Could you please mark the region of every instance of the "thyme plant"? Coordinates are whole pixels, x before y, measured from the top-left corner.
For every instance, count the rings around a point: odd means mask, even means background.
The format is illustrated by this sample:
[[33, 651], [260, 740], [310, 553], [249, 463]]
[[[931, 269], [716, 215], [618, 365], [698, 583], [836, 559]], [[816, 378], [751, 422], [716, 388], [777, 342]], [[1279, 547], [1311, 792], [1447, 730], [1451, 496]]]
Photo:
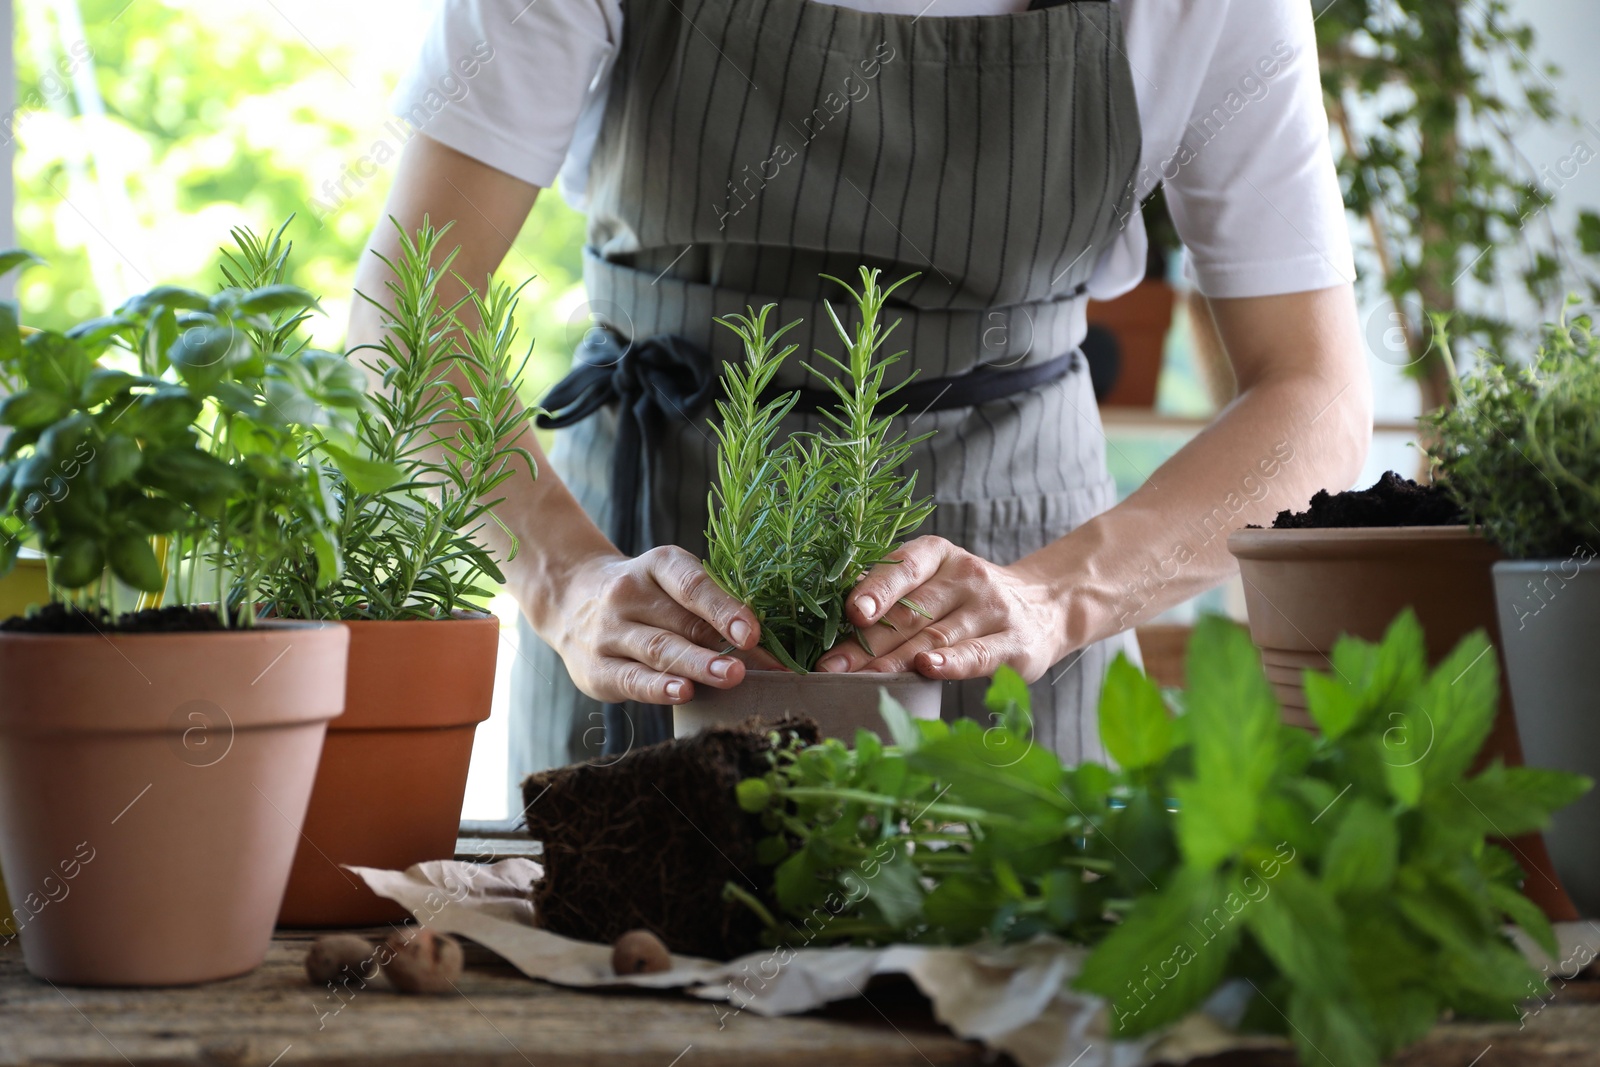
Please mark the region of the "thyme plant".
[[[337, 507], [309, 455], [326, 434], [350, 428], [363, 402], [363, 382], [341, 357], [294, 340], [293, 329], [317, 303], [311, 293], [282, 283], [283, 229], [266, 241], [237, 229], [238, 257], [271, 248], [280, 267], [273, 279], [231, 277], [215, 295], [164, 285], [132, 298], [112, 313], [61, 332], [39, 331], [22, 336], [14, 303], [0, 304], [0, 378], [10, 395], [0, 406], [0, 424], [11, 430], [0, 453], [0, 571], [11, 569], [24, 538], [34, 537], [45, 554], [53, 597], [94, 619], [115, 620], [119, 606], [117, 582], [177, 606], [231, 603], [235, 610], [218, 612], [223, 625], [252, 625], [261, 587], [288, 562], [311, 553], [338, 569]], [[0, 272], [37, 261], [27, 252], [0, 253]]]
[[846, 350], [843, 360], [817, 350], [826, 367], [804, 366], [835, 395], [835, 404], [821, 413], [826, 425], [818, 432], [795, 433], [780, 440], [780, 423], [794, 408], [800, 395], [792, 391], [764, 400], [780, 367], [797, 346], [777, 347], [794, 322], [769, 334], [768, 319], [775, 305], [718, 320], [742, 338], [746, 360], [723, 369], [725, 398], [715, 403], [720, 418], [716, 478], [710, 493], [706, 569], [729, 594], [752, 607], [762, 626], [762, 646], [790, 670], [805, 673], [849, 630], [870, 651], [868, 639], [844, 619], [845, 598], [864, 572], [881, 562], [932, 512], [932, 502], [915, 494], [915, 474], [900, 473], [915, 444], [928, 438], [893, 432], [893, 420], [905, 409], [881, 410], [906, 381], [886, 386], [886, 373], [905, 353], [884, 354], [883, 347], [898, 321], [886, 327], [879, 322], [887, 300], [909, 277], [884, 288], [878, 284], [879, 271], [862, 268], [860, 289], [832, 277], [850, 296], [858, 315], [852, 330], [828, 304], [828, 315]]
[[[1437, 475], [1491, 540], [1514, 558], [1593, 558], [1600, 543], [1600, 348], [1589, 315], [1568, 319], [1564, 310], [1558, 320], [1543, 327], [1543, 343], [1530, 363], [1518, 363], [1499, 350], [1484, 350], [1476, 370], [1455, 381], [1457, 404], [1423, 417], [1435, 440], [1428, 454]], [[1448, 353], [1443, 320], [1435, 328]]]
[[[332, 497], [339, 502], [338, 541], [345, 546], [343, 569], [330, 574], [327, 559], [308, 552], [291, 561], [268, 582], [268, 601], [279, 615], [308, 619], [448, 618], [452, 612], [481, 606], [504, 579], [497, 559], [480, 536], [501, 499], [493, 496], [499, 486], [525, 467], [529, 477], [537, 476], [533, 456], [517, 442], [527, 419], [515, 391], [528, 357], [515, 358], [513, 317], [520, 288], [493, 282], [484, 296], [475, 292], [451, 302], [440, 293], [459, 249], [442, 251], [449, 225], [436, 229], [426, 219], [414, 236], [400, 229], [401, 251], [396, 261], [384, 260], [393, 272], [387, 303], [358, 294], [383, 312], [384, 339], [352, 351], [373, 353], [363, 364], [377, 382], [351, 436], [332, 435], [318, 449], [326, 458], [322, 471]], [[239, 267], [253, 278], [272, 274], [278, 267], [270, 254], [248, 255]]]

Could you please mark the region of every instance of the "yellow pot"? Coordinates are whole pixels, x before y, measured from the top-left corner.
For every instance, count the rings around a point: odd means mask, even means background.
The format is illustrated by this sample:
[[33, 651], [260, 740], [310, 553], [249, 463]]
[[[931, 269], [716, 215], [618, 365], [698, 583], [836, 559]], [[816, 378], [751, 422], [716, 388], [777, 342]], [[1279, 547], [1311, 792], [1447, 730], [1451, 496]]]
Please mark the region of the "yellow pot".
[[[0, 619], [22, 614], [32, 605], [46, 603], [49, 599], [49, 593], [45, 561], [38, 553], [24, 549], [11, 573], [0, 579]], [[10, 937], [16, 933], [11, 905], [6, 892], [3, 876], [0, 876], [0, 937]]]

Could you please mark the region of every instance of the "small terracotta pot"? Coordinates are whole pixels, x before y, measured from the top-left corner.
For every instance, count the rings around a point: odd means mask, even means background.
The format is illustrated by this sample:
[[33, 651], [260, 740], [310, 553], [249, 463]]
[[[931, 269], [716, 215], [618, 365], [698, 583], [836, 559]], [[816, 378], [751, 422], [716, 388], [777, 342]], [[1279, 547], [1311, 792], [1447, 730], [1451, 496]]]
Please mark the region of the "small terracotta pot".
[[[1524, 764], [1512, 705], [1499, 632], [1491, 567], [1502, 557], [1496, 548], [1467, 526], [1312, 529], [1248, 529], [1232, 532], [1227, 545], [1240, 564], [1251, 634], [1288, 721], [1310, 727], [1300, 670], [1329, 670], [1328, 654], [1342, 633], [1370, 641], [1380, 640], [1394, 618], [1410, 606], [1423, 628], [1429, 663], [1440, 662], [1469, 632], [1485, 630], [1500, 662], [1501, 698], [1495, 725], [1478, 758], [1479, 768], [1498, 758], [1508, 765]], [[1532, 835], [1509, 842], [1528, 874], [1524, 890], [1555, 921], [1577, 919], [1577, 913], [1555, 876], [1541, 837]]]
[[28, 970], [52, 982], [94, 985], [175, 985], [231, 977], [256, 968], [266, 953], [307, 805], [327, 723], [342, 710], [348, 633], [338, 625], [275, 622], [233, 632], [79, 635], [0, 633], [0, 842]]
[[832, 737], [853, 743], [857, 728], [865, 728], [885, 738], [887, 730], [879, 709], [882, 690], [900, 703], [913, 718], [939, 719], [943, 682], [913, 673], [796, 673], [772, 670], [750, 670], [738, 686], [725, 690], [697, 684], [692, 700], [673, 709], [674, 736], [688, 736], [708, 727], [739, 724], [753, 715], [770, 722], [791, 713], [816, 720], [823, 737]]
[[1149, 408], [1154, 406], [1163, 364], [1165, 343], [1174, 315], [1176, 292], [1165, 280], [1146, 280], [1122, 296], [1107, 302], [1090, 302], [1086, 314], [1088, 322], [1102, 326], [1118, 338], [1120, 361], [1117, 379], [1103, 405]]
[[285, 926], [362, 926], [402, 920], [410, 915], [404, 907], [374, 894], [342, 864], [395, 869], [454, 856], [475, 730], [491, 712], [500, 621], [492, 615], [473, 615], [444, 620], [357, 621], [344, 623], [351, 637], [345, 714], [330, 728], [278, 922]]

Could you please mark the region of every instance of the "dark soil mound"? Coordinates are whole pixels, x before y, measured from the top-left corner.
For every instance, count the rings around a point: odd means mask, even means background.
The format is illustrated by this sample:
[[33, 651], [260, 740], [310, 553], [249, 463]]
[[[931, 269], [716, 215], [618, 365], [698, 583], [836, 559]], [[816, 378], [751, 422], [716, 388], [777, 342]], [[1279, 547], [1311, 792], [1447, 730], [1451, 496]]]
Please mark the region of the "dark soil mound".
[[172, 606], [122, 614], [114, 621], [104, 612], [88, 613], [74, 606], [52, 602], [25, 616], [14, 616], [0, 623], [0, 630], [9, 632], [61, 634], [204, 632], [224, 630], [221, 618], [212, 610], [188, 606]]
[[817, 728], [809, 721], [786, 720], [773, 726], [753, 721], [740, 728], [719, 729], [634, 750], [611, 765], [582, 764], [531, 775], [522, 784], [529, 835], [543, 842], [544, 877], [532, 888], [538, 923], [553, 933], [607, 944], [631, 929], [650, 929], [674, 952], [725, 960], [760, 947], [761, 923], [745, 905], [723, 899], [723, 885], [734, 881], [759, 897], [767, 897], [773, 873], [756, 861], [756, 845], [763, 832], [758, 818], [739, 809], [734, 791], [740, 780], [768, 772], [774, 747], [817, 743]]
[[1446, 488], [1442, 484], [1422, 485], [1391, 471], [1386, 473], [1369, 489], [1348, 491], [1336, 494], [1319, 491], [1312, 499], [1306, 512], [1294, 513], [1286, 510], [1279, 513], [1273, 524], [1274, 529], [1343, 528], [1465, 525], [1468, 518]]

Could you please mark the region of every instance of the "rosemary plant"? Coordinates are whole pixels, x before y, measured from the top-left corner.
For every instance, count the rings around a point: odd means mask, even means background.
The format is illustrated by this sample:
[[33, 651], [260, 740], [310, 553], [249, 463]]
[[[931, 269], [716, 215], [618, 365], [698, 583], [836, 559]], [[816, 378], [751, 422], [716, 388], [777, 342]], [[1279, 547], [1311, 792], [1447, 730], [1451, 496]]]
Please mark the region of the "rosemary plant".
[[805, 365], [837, 397], [820, 432], [793, 434], [780, 440], [780, 421], [794, 409], [799, 394], [790, 392], [762, 401], [784, 361], [797, 346], [777, 347], [794, 322], [769, 335], [768, 319], [774, 305], [717, 320], [741, 337], [747, 357], [742, 365], [728, 364], [723, 375], [725, 398], [716, 402], [720, 420], [716, 480], [710, 493], [707, 570], [730, 595], [753, 607], [762, 625], [762, 645], [788, 669], [804, 673], [848, 630], [870, 651], [867, 638], [844, 619], [845, 598], [862, 575], [892, 552], [932, 511], [932, 502], [915, 494], [915, 474], [901, 474], [915, 444], [928, 438], [893, 432], [893, 420], [905, 410], [880, 411], [904, 384], [885, 385], [886, 373], [905, 353], [883, 354], [884, 345], [896, 323], [885, 327], [879, 321], [889, 296], [910, 277], [881, 288], [877, 270], [862, 269], [859, 290], [833, 277], [849, 294], [860, 316], [851, 330], [829, 304], [828, 315], [846, 350], [843, 360], [819, 350], [817, 354], [833, 370]]
[[[272, 577], [268, 598], [279, 615], [310, 619], [447, 618], [453, 612], [482, 606], [503, 579], [496, 557], [480, 539], [500, 500], [493, 493], [525, 465], [529, 477], [537, 476], [533, 456], [517, 442], [527, 417], [516, 397], [516, 384], [528, 359], [513, 356], [518, 288], [492, 282], [486, 295], [472, 294], [449, 303], [440, 293], [458, 250], [442, 251], [448, 227], [435, 228], [426, 219], [414, 236], [401, 230], [401, 254], [390, 266], [389, 303], [358, 294], [383, 311], [384, 340], [355, 350], [374, 353], [363, 365], [381, 385], [373, 390], [352, 437], [331, 436], [319, 448], [328, 458], [322, 472], [341, 507], [337, 535], [345, 547], [343, 569], [330, 579], [324, 558], [306, 554]], [[255, 255], [240, 265], [251, 277], [274, 270], [271, 255]]]

